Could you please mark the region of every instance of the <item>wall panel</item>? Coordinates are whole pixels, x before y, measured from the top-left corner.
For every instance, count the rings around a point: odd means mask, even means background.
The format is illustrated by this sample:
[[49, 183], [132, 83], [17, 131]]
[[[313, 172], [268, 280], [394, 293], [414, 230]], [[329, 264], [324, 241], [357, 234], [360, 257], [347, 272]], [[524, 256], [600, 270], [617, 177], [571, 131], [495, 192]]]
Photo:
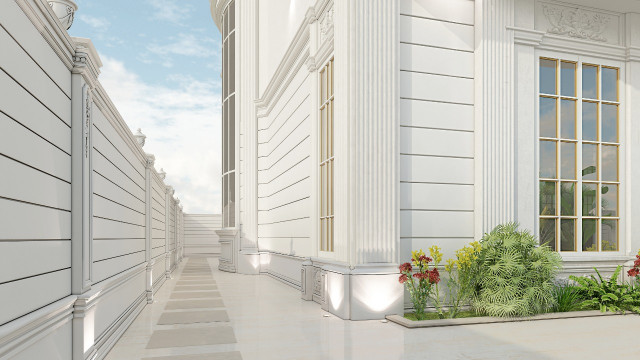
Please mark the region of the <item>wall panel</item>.
[[401, 259], [409, 259], [411, 250], [439, 245], [448, 257], [456, 250], [474, 237], [474, 158], [475, 154], [474, 137], [475, 58], [474, 33], [474, 0], [401, 0], [400, 5], [400, 167], [400, 187]]

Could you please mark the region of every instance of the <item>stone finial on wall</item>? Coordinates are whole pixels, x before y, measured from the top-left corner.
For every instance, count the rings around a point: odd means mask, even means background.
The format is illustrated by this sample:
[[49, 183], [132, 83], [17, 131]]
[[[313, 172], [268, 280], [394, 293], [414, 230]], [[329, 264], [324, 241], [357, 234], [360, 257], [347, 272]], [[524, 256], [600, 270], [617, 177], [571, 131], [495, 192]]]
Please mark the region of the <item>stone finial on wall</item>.
[[138, 128], [136, 134], [134, 134], [134, 136], [141, 147], [144, 147], [146, 138], [146, 137], [147, 136], [142, 133], [140, 128]]
[[147, 162], [146, 164], [148, 168], [153, 168], [155, 163], [155, 156], [152, 154], [148, 154], [147, 152], [146, 156], [147, 158]]
[[158, 173], [158, 176], [159, 174], [160, 179], [165, 180], [166, 176], [166, 172], [165, 172], [162, 167]]
[[78, 8], [77, 4], [72, 0], [47, 0], [50, 6], [66, 30], [69, 30], [72, 25], [74, 19], [74, 15]]

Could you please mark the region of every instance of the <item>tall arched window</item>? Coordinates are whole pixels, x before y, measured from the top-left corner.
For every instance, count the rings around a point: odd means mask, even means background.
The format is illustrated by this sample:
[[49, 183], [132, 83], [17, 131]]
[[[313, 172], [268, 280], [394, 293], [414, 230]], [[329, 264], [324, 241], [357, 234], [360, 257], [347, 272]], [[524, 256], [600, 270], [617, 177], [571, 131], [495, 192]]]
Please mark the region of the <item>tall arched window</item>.
[[223, 58], [222, 65], [222, 130], [222, 202], [223, 224], [223, 228], [235, 227], [235, 203], [236, 199], [235, 188], [236, 177], [235, 174], [236, 167], [235, 150], [235, 94], [235, 1], [231, 1], [223, 13], [223, 23], [222, 27], [223, 49], [222, 54]]

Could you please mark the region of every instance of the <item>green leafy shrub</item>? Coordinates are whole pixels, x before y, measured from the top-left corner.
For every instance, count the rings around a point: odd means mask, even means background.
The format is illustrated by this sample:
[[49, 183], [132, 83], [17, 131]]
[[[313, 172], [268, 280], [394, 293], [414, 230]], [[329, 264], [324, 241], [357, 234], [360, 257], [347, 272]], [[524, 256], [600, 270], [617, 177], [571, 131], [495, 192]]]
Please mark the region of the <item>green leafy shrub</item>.
[[581, 289], [578, 287], [565, 282], [554, 284], [553, 295], [555, 299], [555, 303], [550, 310], [553, 312], [566, 312], [581, 310], [581, 305], [584, 300]]
[[640, 314], [640, 291], [632, 285], [618, 283], [618, 278], [622, 270], [622, 266], [618, 266], [612, 276], [607, 280], [603, 279], [598, 270], [594, 268], [597, 277], [593, 275], [580, 277], [574, 276], [569, 277], [579, 284], [579, 288], [586, 300], [582, 303], [581, 307], [587, 309], [599, 309], [603, 312], [622, 312], [631, 311]]
[[475, 311], [492, 316], [511, 317], [528, 316], [544, 312], [555, 305], [556, 300], [553, 294], [553, 280], [561, 268], [561, 256], [545, 245], [539, 246], [538, 241], [527, 231], [519, 231], [517, 222], [500, 225], [484, 236], [480, 243], [481, 249], [478, 258], [479, 271], [475, 280], [475, 292], [472, 305]]

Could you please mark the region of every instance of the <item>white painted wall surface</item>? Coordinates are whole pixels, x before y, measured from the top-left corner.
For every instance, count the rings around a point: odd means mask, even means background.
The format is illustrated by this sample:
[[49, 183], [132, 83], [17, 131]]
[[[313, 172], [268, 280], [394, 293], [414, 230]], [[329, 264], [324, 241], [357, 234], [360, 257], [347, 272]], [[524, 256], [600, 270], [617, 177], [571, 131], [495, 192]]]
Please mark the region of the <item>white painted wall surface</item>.
[[185, 252], [185, 256], [194, 255], [220, 255], [220, 247], [219, 238], [215, 231], [222, 228], [221, 214], [184, 214], [184, 239], [185, 243], [184, 248]]
[[311, 125], [310, 112], [313, 111], [310, 98], [310, 72], [303, 66], [298, 71], [268, 115], [258, 119], [258, 245], [260, 250], [298, 256], [312, 256], [311, 231], [312, 195], [311, 170]]
[[0, 7], [0, 217], [0, 300], [0, 326], [71, 294], [71, 128], [71, 75], [65, 65], [33, 26], [31, 22], [14, 1], [4, 1]]
[[453, 251], [473, 239], [474, 231], [474, 0], [400, 0], [400, 127], [400, 183], [401, 261], [409, 259], [411, 250], [426, 249], [434, 244], [441, 246], [447, 255], [452, 255]]
[[262, 94], [272, 78], [276, 70], [280, 64], [295, 35], [303, 21], [305, 14], [309, 7], [314, 5], [316, 1], [310, 0], [270, 0], [258, 2], [259, 10], [259, 54], [260, 58], [259, 65], [259, 93]]

